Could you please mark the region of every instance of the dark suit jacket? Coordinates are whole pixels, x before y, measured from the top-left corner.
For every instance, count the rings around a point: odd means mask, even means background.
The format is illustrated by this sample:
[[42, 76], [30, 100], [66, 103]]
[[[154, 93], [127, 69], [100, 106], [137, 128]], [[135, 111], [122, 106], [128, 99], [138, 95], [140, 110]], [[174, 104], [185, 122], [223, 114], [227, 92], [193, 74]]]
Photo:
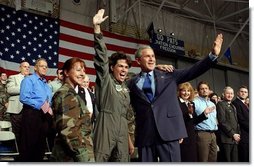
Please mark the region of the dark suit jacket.
[[133, 107], [136, 114], [136, 146], [141, 147], [149, 145], [154, 144], [154, 137], [158, 134], [163, 141], [172, 141], [187, 137], [186, 129], [185, 127], [181, 109], [178, 102], [177, 93], [177, 85], [184, 82], [191, 80], [197, 77], [202, 74], [210, 68], [214, 62], [212, 62], [208, 56], [206, 58], [196, 63], [192, 66], [188, 68], [184, 69], [175, 69], [172, 73], [160, 71], [155, 69], [154, 71], [155, 83], [155, 95], [153, 101], [149, 102], [143, 91], [138, 88], [136, 84], [139, 80], [141, 74], [136, 76], [129, 80], [128, 85], [130, 92], [131, 102]]
[[[96, 120], [96, 116], [98, 111], [97, 112], [97, 108], [95, 104], [95, 96], [88, 88], [89, 95], [91, 98], [93, 107], [93, 112], [91, 120], [93, 124]], [[78, 94], [85, 103], [86, 104], [87, 104], [86, 100], [86, 96], [88, 96], [88, 95], [86, 95], [84, 88], [80, 87], [78, 87]]]
[[237, 117], [236, 109], [234, 105], [229, 103], [225, 101], [219, 101], [216, 106], [218, 123], [219, 134], [221, 142], [221, 143], [234, 144], [235, 144], [235, 141], [233, 139], [233, 135], [236, 134], [240, 134], [240, 130], [238, 122]]
[[236, 107], [238, 122], [240, 126], [241, 135], [241, 139], [240, 142], [245, 143], [249, 143], [249, 108], [239, 99], [237, 98], [232, 102], [235, 107]]
[[197, 143], [196, 137], [197, 139], [197, 134], [195, 130], [195, 125], [201, 122], [207, 118], [204, 113], [204, 112], [201, 114], [197, 116], [197, 115], [195, 111], [195, 104], [192, 102], [194, 113], [193, 111], [192, 118], [191, 118], [188, 112], [188, 108], [184, 101], [183, 103], [179, 100], [181, 99], [178, 99], [182, 111], [185, 124], [188, 136], [189, 137], [185, 138], [184, 139], [180, 146], [181, 150], [181, 161], [184, 162], [197, 162], [198, 158], [197, 157], [197, 147], [196, 143]]
[[191, 102], [193, 106], [194, 110], [193, 115], [192, 113], [192, 118], [190, 117], [188, 112], [188, 108], [185, 103], [183, 103], [179, 100], [180, 107], [182, 111], [185, 124], [188, 136], [187, 138], [184, 138], [184, 140], [182, 144], [196, 144], [196, 138], [195, 125], [196, 125], [204, 120], [208, 119], [207, 118], [204, 113], [204, 112], [201, 114], [197, 116], [196, 112], [195, 111], [195, 106], [194, 102]]

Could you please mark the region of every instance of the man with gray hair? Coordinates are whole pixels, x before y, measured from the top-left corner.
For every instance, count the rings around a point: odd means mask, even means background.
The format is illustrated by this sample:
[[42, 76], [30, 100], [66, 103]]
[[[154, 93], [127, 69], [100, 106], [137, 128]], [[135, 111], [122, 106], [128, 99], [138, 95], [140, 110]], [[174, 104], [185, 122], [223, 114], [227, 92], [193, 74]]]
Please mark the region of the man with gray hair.
[[240, 137], [240, 128], [238, 122], [237, 116], [237, 112], [235, 107], [232, 103], [232, 102], [234, 95], [234, 90], [230, 87], [228, 86], [224, 88], [223, 93], [223, 97], [224, 97], [223, 101], [218, 102], [216, 106], [217, 112], [218, 125], [219, 135], [221, 143], [221, 147], [220, 149], [222, 154], [220, 155], [223, 156], [224, 154], [224, 158], [221, 158], [227, 162], [238, 162], [238, 144], [241, 138]]
[[23, 105], [19, 100], [20, 94], [20, 86], [22, 81], [25, 77], [29, 75], [30, 71], [30, 64], [26, 61], [24, 61], [20, 63], [20, 67], [19, 68], [20, 72], [19, 74], [11, 75], [9, 77], [6, 84], [7, 92], [10, 96], [8, 100], [9, 104], [6, 112], [10, 114], [10, 118], [12, 126], [12, 130], [14, 133], [15, 134], [18, 145], [19, 147], [20, 145], [20, 136], [21, 124], [22, 114], [21, 112]]

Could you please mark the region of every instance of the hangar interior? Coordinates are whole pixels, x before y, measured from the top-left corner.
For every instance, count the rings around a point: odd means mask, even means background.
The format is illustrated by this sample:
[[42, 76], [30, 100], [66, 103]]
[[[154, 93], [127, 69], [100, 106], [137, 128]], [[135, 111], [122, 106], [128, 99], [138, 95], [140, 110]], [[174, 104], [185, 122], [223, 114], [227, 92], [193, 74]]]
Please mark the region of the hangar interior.
[[[199, 81], [204, 80], [209, 82], [212, 90], [220, 94], [225, 86], [230, 86], [235, 90], [241, 85], [245, 85], [249, 86], [249, 17], [250, 9], [248, 0], [19, 0], [0, 0], [0, 4], [11, 6], [23, 10], [51, 17], [68, 20], [75, 23], [82, 24], [92, 27], [92, 18], [99, 8], [104, 8], [109, 18], [102, 26], [103, 30], [122, 35], [145, 40], [150, 40], [146, 30], [153, 21], [155, 31], [164, 35], [173, 37], [184, 41], [185, 55], [177, 55], [168, 53], [162, 54], [158, 51], [157, 56], [157, 63], [171, 64], [178, 68], [183, 68], [189, 66], [209, 53], [217, 33], [223, 33], [224, 39], [221, 56], [217, 65], [201, 76], [191, 82], [195, 88]], [[223, 55], [229, 46], [231, 50], [232, 64]]]

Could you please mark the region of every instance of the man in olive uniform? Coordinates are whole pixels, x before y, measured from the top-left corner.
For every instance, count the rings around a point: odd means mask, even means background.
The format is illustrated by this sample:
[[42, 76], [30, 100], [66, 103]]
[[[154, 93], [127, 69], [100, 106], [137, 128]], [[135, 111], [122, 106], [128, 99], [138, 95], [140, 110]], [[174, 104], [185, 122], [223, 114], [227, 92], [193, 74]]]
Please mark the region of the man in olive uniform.
[[0, 82], [0, 121], [7, 120], [9, 120], [8, 114], [6, 112], [8, 104], [8, 100], [9, 96], [7, 92], [6, 91], [5, 85]]

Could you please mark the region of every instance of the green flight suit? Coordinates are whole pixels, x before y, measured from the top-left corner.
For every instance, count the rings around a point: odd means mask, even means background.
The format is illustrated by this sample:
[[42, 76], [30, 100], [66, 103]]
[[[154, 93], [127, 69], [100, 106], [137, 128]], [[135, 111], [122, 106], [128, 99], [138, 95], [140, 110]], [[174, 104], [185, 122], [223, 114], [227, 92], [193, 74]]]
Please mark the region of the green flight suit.
[[97, 117], [95, 125], [94, 138], [95, 158], [96, 162], [104, 162], [111, 161], [122, 162], [126, 162], [130, 161], [129, 151], [128, 144], [128, 133], [133, 137], [135, 128], [134, 123], [134, 114], [130, 103], [129, 90], [125, 83], [120, 84], [119, 82], [114, 79], [113, 75], [109, 73], [109, 66], [106, 46], [103, 40], [102, 34], [95, 34], [95, 50], [96, 54], [94, 58], [94, 64], [96, 71], [96, 87], [95, 91], [96, 95], [96, 101], [98, 108], [99, 113]]

